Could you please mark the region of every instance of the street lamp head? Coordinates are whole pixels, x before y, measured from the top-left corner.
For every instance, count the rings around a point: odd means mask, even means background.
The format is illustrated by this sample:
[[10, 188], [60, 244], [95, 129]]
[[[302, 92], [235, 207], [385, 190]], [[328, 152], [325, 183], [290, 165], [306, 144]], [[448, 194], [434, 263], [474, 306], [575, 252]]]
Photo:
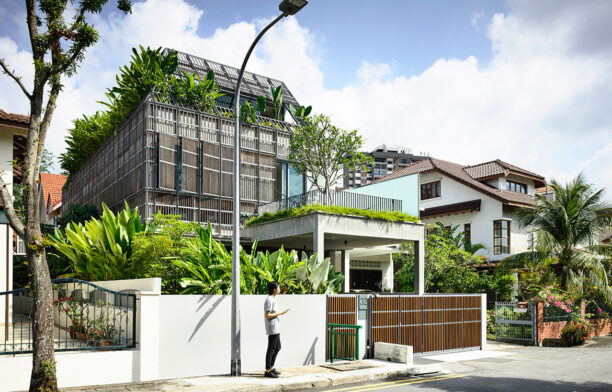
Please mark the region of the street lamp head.
[[308, 4], [308, 0], [283, 0], [279, 6], [279, 10], [286, 16], [289, 15], [293, 15], [295, 14]]

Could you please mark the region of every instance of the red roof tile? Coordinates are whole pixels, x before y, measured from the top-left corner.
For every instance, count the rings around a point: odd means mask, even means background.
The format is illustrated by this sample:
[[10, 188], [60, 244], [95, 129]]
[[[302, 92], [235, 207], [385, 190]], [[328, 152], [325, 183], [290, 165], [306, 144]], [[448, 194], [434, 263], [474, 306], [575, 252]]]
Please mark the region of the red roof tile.
[[21, 124], [24, 124], [29, 125], [29, 116], [27, 115], [11, 113], [8, 113], [1, 109], [0, 110], [0, 120]]
[[43, 195], [45, 201], [45, 205], [46, 209], [52, 208], [61, 202], [62, 192], [62, 188], [66, 182], [67, 176], [56, 174], [44, 173], [40, 173], [40, 182]]
[[[532, 206], [534, 201], [533, 196], [515, 192], [500, 190], [479, 181], [478, 178], [493, 176], [499, 171], [504, 168], [517, 174], [524, 173], [530, 177], [536, 177], [543, 182], [545, 177], [527, 171], [499, 160], [472, 166], [465, 166], [460, 164], [429, 157], [424, 160], [417, 162], [377, 180], [371, 183], [376, 183], [390, 180], [408, 175], [433, 171], [438, 171], [447, 176], [459, 182], [495, 199], [505, 203], [527, 206]], [[473, 173], [475, 177], [470, 174]]]

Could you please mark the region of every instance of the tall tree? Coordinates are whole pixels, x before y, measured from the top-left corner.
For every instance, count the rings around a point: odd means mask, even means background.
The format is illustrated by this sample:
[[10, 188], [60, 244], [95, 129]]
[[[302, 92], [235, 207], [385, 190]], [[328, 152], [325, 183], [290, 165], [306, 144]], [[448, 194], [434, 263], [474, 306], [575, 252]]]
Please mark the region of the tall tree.
[[[64, 16], [67, 10], [68, 0], [25, 0], [27, 25], [33, 60], [34, 76], [32, 89], [28, 89], [18, 74], [4, 59], [0, 59], [0, 66], [5, 74], [15, 81], [28, 100], [30, 107], [30, 118], [25, 156], [22, 164], [23, 178], [23, 199], [25, 219], [21, 221], [16, 212], [7, 183], [0, 178], [0, 192], [6, 215], [12, 228], [27, 244], [26, 251], [33, 295], [33, 363], [29, 391], [57, 391], [57, 385], [54, 355], [52, 289], [40, 225], [38, 188], [39, 168], [43, 154], [45, 139], [55, 111], [58, 97], [62, 89], [61, 79], [75, 74], [78, 64], [83, 60], [86, 49], [95, 44], [99, 34], [87, 20], [87, 15], [100, 12], [108, 0], [89, 0], [76, 3], [72, 20], [67, 20]], [[131, 2], [127, 0], [118, 0], [118, 8], [126, 13], [131, 12]]]
[[602, 199], [603, 189], [597, 190], [587, 183], [582, 175], [564, 185], [552, 180], [551, 185], [555, 197], [550, 199], [536, 195], [534, 209], [523, 209], [519, 211], [519, 224], [536, 232], [537, 243], [535, 250], [513, 255], [502, 261], [500, 268], [520, 268], [526, 266], [539, 266], [542, 270], [553, 272], [558, 279], [562, 289], [566, 291], [571, 283], [581, 287], [583, 279], [587, 278], [608, 301], [612, 303], [612, 293], [607, 276], [606, 268], [612, 260], [612, 245], [599, 242], [600, 235], [612, 227], [612, 204]]
[[290, 158], [293, 166], [299, 174], [303, 174], [313, 186], [323, 193], [327, 204], [329, 200], [331, 187], [335, 185], [338, 179], [342, 177], [344, 168], [350, 171], [358, 170], [374, 162], [372, 158], [359, 151], [363, 146], [363, 139], [356, 130], [350, 131], [344, 130], [332, 125], [329, 117], [321, 114], [304, 118], [302, 122], [295, 128], [291, 141], [291, 149]]

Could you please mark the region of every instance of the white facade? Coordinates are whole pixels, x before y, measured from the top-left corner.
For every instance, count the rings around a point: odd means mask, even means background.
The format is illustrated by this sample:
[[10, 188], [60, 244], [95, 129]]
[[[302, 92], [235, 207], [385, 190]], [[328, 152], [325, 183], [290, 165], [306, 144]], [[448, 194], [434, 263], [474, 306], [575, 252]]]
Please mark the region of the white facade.
[[[516, 215], [511, 212], [511, 208], [505, 206], [502, 202], [457, 181], [439, 172], [429, 172], [420, 175], [420, 184], [428, 183], [441, 180], [441, 197], [419, 201], [421, 211], [425, 209], [475, 200], [481, 200], [480, 211], [475, 211], [468, 213], [462, 213], [430, 218], [420, 219], [427, 224], [432, 224], [439, 221], [446, 226], [460, 226], [458, 231], [464, 231], [464, 224], [470, 224], [471, 232], [471, 243], [483, 243], [488, 249], [479, 250], [477, 254], [484, 256], [493, 261], [498, 261], [512, 254], [528, 251], [528, 234], [527, 230], [519, 226]], [[494, 255], [494, 224], [496, 220], [510, 220], [510, 253]], [[506, 178], [500, 177], [485, 182], [502, 190], [506, 190], [506, 180], [514, 180], [527, 184], [527, 191], [528, 195], [534, 195], [535, 189], [533, 180], [510, 175]]]
[[[0, 292], [5, 291], [11, 291], [13, 287], [13, 231], [8, 224], [2, 210], [2, 218], [3, 223], [0, 223]], [[13, 169], [12, 165], [14, 142], [14, 135], [20, 135], [25, 136], [27, 131], [22, 128], [5, 125], [0, 124], [0, 164], [0, 175], [5, 184], [9, 184], [8, 189], [12, 195]], [[8, 313], [10, 319], [11, 310], [10, 312], [11, 303], [9, 298], [7, 313], [7, 305], [6, 301], [1, 301], [0, 306], [0, 326], [3, 331]]]

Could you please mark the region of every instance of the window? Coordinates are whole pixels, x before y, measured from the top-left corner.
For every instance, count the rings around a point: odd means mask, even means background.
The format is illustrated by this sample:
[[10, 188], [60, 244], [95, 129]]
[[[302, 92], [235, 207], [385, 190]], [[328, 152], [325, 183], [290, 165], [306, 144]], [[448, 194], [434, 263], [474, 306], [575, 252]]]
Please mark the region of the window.
[[470, 223], [466, 223], [465, 225], [464, 223], [464, 240], [467, 242], [471, 243], [471, 225]]
[[527, 235], [527, 247], [529, 251], [534, 251], [535, 249], [535, 233], [533, 232], [528, 232]]
[[441, 181], [437, 181], [428, 183], [424, 184], [421, 184], [421, 200], [436, 198], [441, 196]]
[[297, 173], [293, 166], [288, 163], [282, 162], [281, 161], [280, 166], [277, 170], [277, 174], [282, 177], [276, 181], [277, 185], [277, 190], [280, 194], [280, 198], [283, 199], [305, 193], [306, 187], [306, 181], [304, 176]]
[[495, 220], [494, 223], [494, 255], [506, 254], [510, 253], [510, 221], [506, 220]]
[[525, 184], [512, 181], [506, 181], [506, 190], [521, 193], [527, 194], [527, 185]]

